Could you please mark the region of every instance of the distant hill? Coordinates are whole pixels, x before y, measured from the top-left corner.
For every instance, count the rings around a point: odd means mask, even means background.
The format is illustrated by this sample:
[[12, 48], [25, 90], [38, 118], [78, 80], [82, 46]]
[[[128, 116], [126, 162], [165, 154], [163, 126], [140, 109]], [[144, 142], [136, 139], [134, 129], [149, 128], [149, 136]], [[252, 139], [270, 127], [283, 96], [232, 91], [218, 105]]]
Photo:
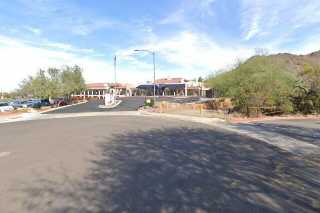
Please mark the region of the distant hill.
[[246, 61], [245, 63], [251, 63], [256, 61], [256, 59], [260, 58], [264, 58], [264, 61], [266, 61], [269, 63], [281, 65], [286, 70], [292, 73], [296, 74], [301, 72], [302, 71], [305, 64], [316, 65], [320, 65], [320, 51], [318, 51], [305, 55], [297, 55], [286, 53], [282, 53], [273, 55], [265, 56], [254, 56]]

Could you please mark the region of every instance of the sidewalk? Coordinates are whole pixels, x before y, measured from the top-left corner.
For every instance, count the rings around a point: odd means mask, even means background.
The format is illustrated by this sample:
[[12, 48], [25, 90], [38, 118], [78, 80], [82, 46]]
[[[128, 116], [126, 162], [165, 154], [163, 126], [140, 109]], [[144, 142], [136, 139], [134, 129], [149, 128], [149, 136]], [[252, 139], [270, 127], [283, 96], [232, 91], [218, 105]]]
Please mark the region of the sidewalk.
[[6, 123], [15, 122], [32, 120], [45, 118], [44, 113], [57, 110], [60, 109], [78, 105], [86, 103], [87, 102], [80, 102], [80, 103], [64, 106], [55, 108], [51, 108], [44, 110], [40, 110], [30, 109], [30, 112], [23, 112], [16, 111], [14, 112], [0, 113], [0, 124], [2, 123]]
[[[187, 121], [200, 123], [208, 125], [245, 136], [250, 137], [269, 144], [296, 155], [305, 156], [309, 155], [320, 154], [320, 144], [318, 146], [311, 143], [281, 134], [273, 131], [269, 131], [266, 129], [262, 129], [258, 127], [253, 124], [238, 124], [238, 125], [227, 123], [225, 120], [217, 118], [210, 118], [189, 116], [181, 115], [160, 113], [150, 112], [141, 111], [141, 114], [146, 115], [157, 117], [168, 118], [183, 120]], [[320, 133], [319, 136], [320, 139]]]
[[245, 123], [250, 123], [268, 121], [287, 120], [306, 120], [304, 119], [312, 120], [316, 120], [320, 119], [320, 115], [289, 115], [287, 116], [266, 116], [255, 118], [242, 118], [244, 117], [232, 118], [231, 117], [230, 122], [236, 124]]

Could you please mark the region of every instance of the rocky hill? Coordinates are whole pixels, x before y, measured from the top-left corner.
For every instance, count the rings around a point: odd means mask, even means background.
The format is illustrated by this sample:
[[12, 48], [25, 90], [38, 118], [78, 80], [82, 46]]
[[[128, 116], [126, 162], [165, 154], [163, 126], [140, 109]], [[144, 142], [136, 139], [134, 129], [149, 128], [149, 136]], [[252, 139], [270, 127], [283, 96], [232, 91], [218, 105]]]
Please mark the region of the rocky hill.
[[274, 64], [278, 64], [285, 68], [288, 71], [294, 73], [298, 73], [302, 71], [305, 64], [316, 65], [320, 65], [320, 51], [318, 51], [305, 55], [297, 55], [286, 53], [282, 53], [273, 55], [265, 56], [255, 56], [251, 58], [246, 62], [244, 63], [249, 63], [253, 61], [258, 58], [264, 57], [267, 62], [270, 63]]

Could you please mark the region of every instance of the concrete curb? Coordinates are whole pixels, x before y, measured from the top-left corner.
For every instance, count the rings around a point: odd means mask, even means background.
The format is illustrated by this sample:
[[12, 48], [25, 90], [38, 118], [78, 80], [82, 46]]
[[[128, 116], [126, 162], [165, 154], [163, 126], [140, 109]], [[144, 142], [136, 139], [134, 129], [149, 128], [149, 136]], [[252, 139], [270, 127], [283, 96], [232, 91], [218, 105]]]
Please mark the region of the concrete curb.
[[97, 112], [79, 113], [60, 114], [45, 114], [35, 120], [46, 120], [55, 119], [74, 118], [95, 117], [99, 117], [118, 116], [144, 116], [139, 113], [140, 112], [134, 111], [123, 111], [119, 112]]
[[29, 117], [23, 117], [15, 119], [0, 120], [0, 124], [8, 123], [23, 122], [31, 121], [44, 120], [59, 119], [70, 118], [74, 118], [93, 117], [99, 117], [118, 116], [145, 116], [138, 113], [140, 112], [134, 111], [123, 111], [119, 112], [98, 112], [78, 113], [58, 114], [40, 114], [38, 113], [39, 116]]
[[53, 108], [40, 112], [40, 114], [42, 114], [54, 111], [61, 109], [70, 107], [83, 104], [87, 103], [89, 101], [85, 101], [83, 102], [82, 102], [70, 105], [63, 106], [61, 107]]

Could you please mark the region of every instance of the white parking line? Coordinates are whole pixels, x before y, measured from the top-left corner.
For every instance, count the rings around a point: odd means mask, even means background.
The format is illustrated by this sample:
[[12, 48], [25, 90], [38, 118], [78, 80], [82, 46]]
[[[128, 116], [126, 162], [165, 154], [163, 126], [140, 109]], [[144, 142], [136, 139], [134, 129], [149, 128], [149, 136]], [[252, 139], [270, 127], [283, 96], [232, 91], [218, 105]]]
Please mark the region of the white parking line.
[[9, 152], [0, 152], [0, 158], [3, 157], [9, 156], [11, 153]]

